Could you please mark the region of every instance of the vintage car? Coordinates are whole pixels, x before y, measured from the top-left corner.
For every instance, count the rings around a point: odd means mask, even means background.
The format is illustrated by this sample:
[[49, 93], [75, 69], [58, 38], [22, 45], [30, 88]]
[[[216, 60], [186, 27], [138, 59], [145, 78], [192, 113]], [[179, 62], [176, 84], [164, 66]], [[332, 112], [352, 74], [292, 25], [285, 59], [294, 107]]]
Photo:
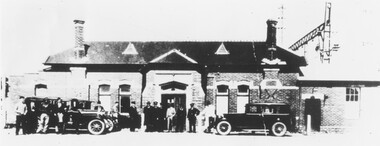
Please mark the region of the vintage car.
[[252, 103], [246, 105], [245, 109], [245, 113], [224, 114], [222, 117], [217, 120], [216, 129], [219, 134], [224, 135], [228, 135], [231, 131], [254, 130], [259, 130], [261, 129], [265, 131], [269, 130], [270, 134], [277, 136], [281, 136], [285, 135], [290, 124], [290, 106], [286, 104], [282, 103]]
[[[92, 101], [72, 99], [71, 100], [63, 99], [63, 103], [67, 108], [67, 114], [63, 118], [66, 126], [64, 127], [67, 129], [74, 129], [73, 120], [73, 116], [77, 114], [79, 121], [79, 129], [86, 129], [92, 134], [98, 135], [103, 133], [106, 131], [113, 131], [117, 126], [117, 122], [106, 112], [91, 109]], [[35, 114], [36, 118], [39, 115], [38, 110], [42, 103], [45, 98], [43, 97], [26, 97], [25, 102], [29, 111], [31, 108], [35, 109]], [[56, 106], [57, 97], [48, 97], [49, 104], [50, 104], [52, 108], [55, 104]], [[56, 118], [52, 118], [49, 121], [49, 127], [54, 127], [57, 121]], [[76, 111], [70, 109], [75, 101], [78, 107]], [[52, 117], [54, 116], [52, 112], [49, 116]]]

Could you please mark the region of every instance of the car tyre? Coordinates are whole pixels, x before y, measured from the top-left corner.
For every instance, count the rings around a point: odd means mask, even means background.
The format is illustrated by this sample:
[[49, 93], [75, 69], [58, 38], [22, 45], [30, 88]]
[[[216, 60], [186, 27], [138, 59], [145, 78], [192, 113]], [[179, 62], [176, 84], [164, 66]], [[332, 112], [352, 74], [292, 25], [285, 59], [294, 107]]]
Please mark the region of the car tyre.
[[227, 135], [231, 132], [232, 128], [230, 123], [226, 121], [222, 121], [218, 123], [217, 126], [217, 132], [221, 135]]
[[90, 121], [88, 125], [88, 129], [91, 134], [98, 135], [103, 133], [105, 129], [105, 123], [98, 119], [94, 119]]
[[273, 134], [275, 136], [281, 136], [285, 135], [286, 131], [287, 133], [287, 128], [285, 124], [282, 122], [277, 122], [273, 124], [271, 128], [271, 134]]

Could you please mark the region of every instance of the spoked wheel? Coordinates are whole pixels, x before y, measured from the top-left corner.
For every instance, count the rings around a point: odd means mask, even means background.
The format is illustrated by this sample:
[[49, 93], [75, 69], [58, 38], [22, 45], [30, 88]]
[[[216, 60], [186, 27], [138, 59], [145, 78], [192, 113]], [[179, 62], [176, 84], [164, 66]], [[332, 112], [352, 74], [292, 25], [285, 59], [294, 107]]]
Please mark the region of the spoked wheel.
[[232, 128], [230, 123], [226, 121], [222, 121], [218, 123], [217, 128], [217, 132], [222, 135], [228, 135], [231, 131]]
[[95, 120], [90, 121], [88, 125], [88, 129], [91, 134], [98, 135], [103, 133], [105, 129], [105, 125], [103, 121], [102, 123], [102, 121], [98, 119], [93, 119]]
[[285, 134], [287, 130], [287, 128], [285, 124], [281, 122], [277, 122], [273, 124], [271, 128], [271, 133], [275, 136], [281, 136], [285, 135]]

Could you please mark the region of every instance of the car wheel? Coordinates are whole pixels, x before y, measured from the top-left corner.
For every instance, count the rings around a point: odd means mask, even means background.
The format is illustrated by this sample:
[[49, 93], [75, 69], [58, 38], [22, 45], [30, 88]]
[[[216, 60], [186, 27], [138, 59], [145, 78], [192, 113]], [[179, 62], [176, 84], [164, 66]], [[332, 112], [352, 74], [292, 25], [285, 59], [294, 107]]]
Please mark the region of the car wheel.
[[287, 133], [287, 128], [285, 124], [281, 122], [277, 122], [273, 124], [271, 128], [271, 133], [275, 136], [281, 136], [285, 135], [286, 131]]
[[231, 131], [232, 128], [230, 123], [226, 121], [222, 121], [218, 123], [217, 128], [217, 132], [222, 135], [228, 135]]
[[93, 119], [95, 120], [90, 121], [88, 125], [88, 129], [91, 134], [98, 135], [103, 133], [105, 129], [105, 125], [103, 121], [102, 123], [102, 121], [98, 119]]

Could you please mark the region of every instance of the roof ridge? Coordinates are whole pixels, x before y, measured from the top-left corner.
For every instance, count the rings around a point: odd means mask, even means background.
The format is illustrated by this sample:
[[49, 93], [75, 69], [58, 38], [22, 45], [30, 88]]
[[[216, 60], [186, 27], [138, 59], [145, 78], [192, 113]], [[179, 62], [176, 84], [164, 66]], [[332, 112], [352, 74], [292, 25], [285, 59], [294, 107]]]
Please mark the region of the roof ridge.
[[87, 41], [84, 43], [94, 43], [111, 42], [109, 43], [114, 42], [266, 42], [264, 41], [247, 40], [133, 40], [117, 41], [100, 41], [96, 40], [98, 41]]

